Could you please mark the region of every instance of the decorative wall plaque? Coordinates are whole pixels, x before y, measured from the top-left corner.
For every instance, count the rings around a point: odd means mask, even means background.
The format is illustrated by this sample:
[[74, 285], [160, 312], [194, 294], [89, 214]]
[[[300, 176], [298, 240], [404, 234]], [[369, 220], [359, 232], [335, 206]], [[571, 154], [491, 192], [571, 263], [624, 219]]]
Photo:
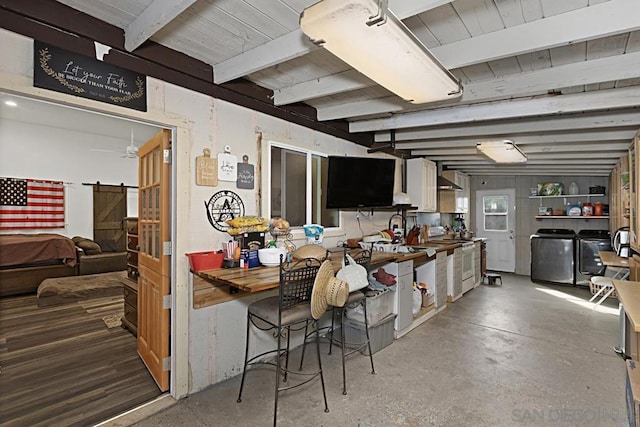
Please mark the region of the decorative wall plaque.
[[146, 75], [141, 74], [113, 65], [98, 60], [92, 57], [74, 53], [36, 40], [34, 44], [34, 86], [133, 109], [147, 112], [146, 97]]
[[223, 190], [216, 193], [207, 201], [205, 201], [205, 206], [209, 223], [216, 229], [220, 231], [226, 231], [230, 227], [225, 221], [241, 216], [244, 216], [245, 212], [245, 207], [239, 195], [229, 190]]

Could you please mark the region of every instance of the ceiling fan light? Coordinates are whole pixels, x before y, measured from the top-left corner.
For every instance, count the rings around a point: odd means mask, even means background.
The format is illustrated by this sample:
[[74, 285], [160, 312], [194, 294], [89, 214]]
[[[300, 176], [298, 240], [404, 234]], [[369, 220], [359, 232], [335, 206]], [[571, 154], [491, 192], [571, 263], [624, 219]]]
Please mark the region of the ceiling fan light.
[[316, 44], [320, 45], [364, 75], [409, 102], [417, 104], [461, 97], [462, 88], [459, 82], [431, 53], [391, 11], [383, 10], [387, 18], [380, 23], [372, 23], [371, 19], [379, 13], [378, 0], [322, 0], [307, 8], [301, 13], [300, 26], [303, 32]]
[[527, 156], [510, 140], [499, 140], [497, 141], [482, 141], [477, 144], [477, 150], [497, 163], [525, 163], [527, 160]]

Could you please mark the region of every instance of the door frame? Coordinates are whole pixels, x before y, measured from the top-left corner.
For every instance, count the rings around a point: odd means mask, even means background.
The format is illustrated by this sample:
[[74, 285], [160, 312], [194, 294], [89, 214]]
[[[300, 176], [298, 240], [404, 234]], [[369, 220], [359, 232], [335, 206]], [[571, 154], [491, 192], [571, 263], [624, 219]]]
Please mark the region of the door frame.
[[[188, 242], [179, 240], [177, 236], [178, 218], [182, 218], [181, 225], [188, 227], [188, 216], [189, 172], [190, 159], [188, 150], [178, 150], [179, 141], [189, 141], [189, 123], [188, 118], [155, 110], [142, 112], [61, 93], [41, 89], [33, 87], [31, 78], [21, 75], [0, 73], [0, 91], [55, 104], [61, 107], [70, 107], [127, 120], [131, 120], [171, 130], [173, 143], [171, 147], [171, 190], [172, 194], [171, 205], [171, 249], [174, 254], [188, 252]], [[189, 271], [187, 263], [177, 263], [177, 256], [171, 256], [170, 288], [173, 296], [171, 300], [170, 335], [171, 366], [169, 394], [176, 399], [189, 395], [189, 321], [191, 295], [189, 287]], [[184, 176], [183, 180], [178, 180], [178, 176]]]

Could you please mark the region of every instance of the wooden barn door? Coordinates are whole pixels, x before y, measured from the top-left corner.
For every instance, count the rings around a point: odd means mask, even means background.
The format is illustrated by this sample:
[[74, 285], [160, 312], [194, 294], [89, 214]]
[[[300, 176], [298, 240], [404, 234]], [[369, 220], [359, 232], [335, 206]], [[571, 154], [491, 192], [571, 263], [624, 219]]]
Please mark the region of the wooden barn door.
[[93, 184], [93, 206], [94, 214], [93, 229], [93, 240], [98, 242], [105, 240], [111, 240], [115, 241], [118, 251], [126, 251], [126, 238], [124, 230], [124, 219], [127, 215], [127, 188], [123, 186], [113, 186], [107, 185]]
[[138, 352], [162, 391], [168, 390], [170, 361], [169, 356], [169, 325], [170, 305], [168, 301], [170, 292], [170, 251], [171, 247], [170, 236], [170, 158], [171, 132], [163, 129], [139, 149], [139, 207], [138, 212], [139, 222], [139, 248], [138, 266], [139, 270], [138, 289]]

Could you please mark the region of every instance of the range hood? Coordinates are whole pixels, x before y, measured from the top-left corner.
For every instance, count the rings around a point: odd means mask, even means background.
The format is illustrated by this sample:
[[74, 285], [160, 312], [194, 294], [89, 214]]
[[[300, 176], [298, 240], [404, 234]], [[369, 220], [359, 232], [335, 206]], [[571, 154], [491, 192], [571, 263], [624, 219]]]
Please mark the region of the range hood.
[[462, 188], [444, 177], [440, 175], [437, 178], [437, 185], [439, 190], [462, 190]]

